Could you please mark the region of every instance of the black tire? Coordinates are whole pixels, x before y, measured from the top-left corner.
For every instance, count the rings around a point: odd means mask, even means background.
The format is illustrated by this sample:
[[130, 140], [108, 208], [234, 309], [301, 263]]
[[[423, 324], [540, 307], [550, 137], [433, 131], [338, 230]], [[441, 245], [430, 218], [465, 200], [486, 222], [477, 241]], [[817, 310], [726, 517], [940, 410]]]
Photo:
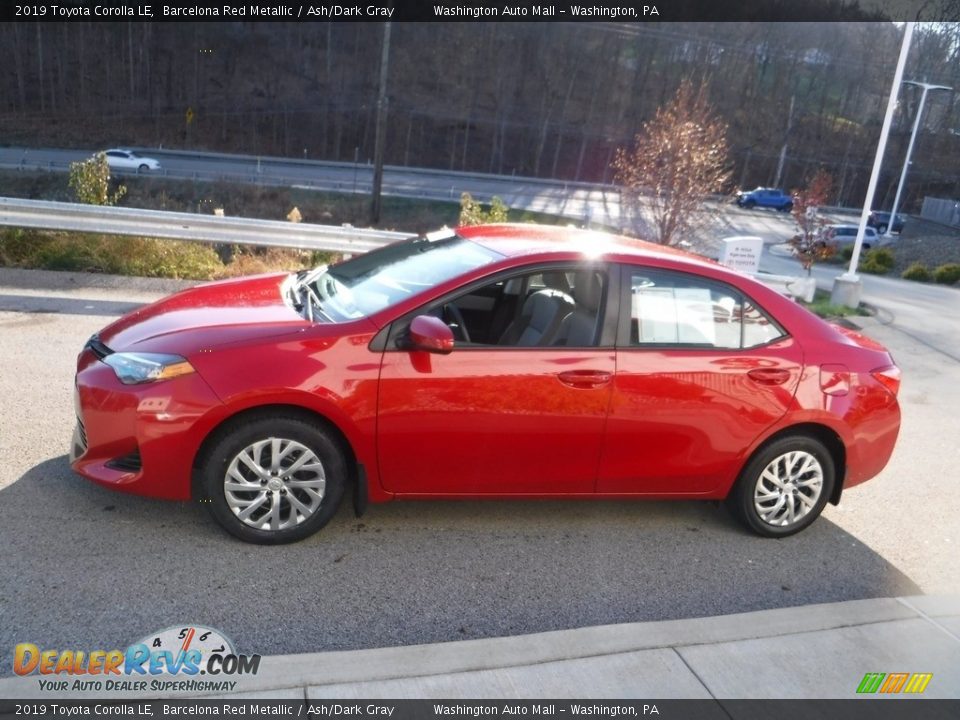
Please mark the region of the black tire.
[[757, 202], [751, 199], [748, 199], [742, 203], [742, 207], [746, 209], [751, 209], [755, 207]]
[[780, 208], [781, 212], [791, 212], [793, 207], [793, 203], [788, 203]]
[[[337, 512], [347, 484], [347, 465], [338, 443], [320, 427], [305, 420], [275, 413], [232, 425], [206, 454], [199, 467], [199, 488], [214, 519], [232, 535], [247, 542], [271, 545], [300, 541], [320, 530]], [[291, 454], [275, 461], [274, 466], [291, 467], [301, 457], [308, 458], [302, 469], [276, 477], [285, 470], [268, 471], [261, 466], [259, 475], [248, 465], [239, 462], [239, 456], [256, 444], [275, 439]], [[242, 474], [240, 480], [251, 485], [250, 491], [229, 491], [226, 487], [230, 470]], [[277, 529], [264, 529], [255, 525], [271, 522], [274, 503], [279, 524], [294, 523]], [[310, 514], [299, 518], [290, 497], [302, 507], [311, 509]], [[259, 500], [261, 504], [255, 507], [246, 521], [238, 515]], [[272, 443], [262, 448], [272, 455], [276, 452]], [[234, 488], [238, 482], [234, 474], [229, 481]], [[319, 469], [310, 456], [319, 461]], [[323, 488], [318, 487], [322, 475]], [[260, 454], [261, 462], [267, 457]]]
[[150, 168], [147, 164], [140, 164], [138, 168], [138, 172], [144, 173], [148, 172]]
[[[781, 438], [763, 447], [748, 461], [726, 501], [731, 511], [748, 529], [761, 536], [776, 538], [787, 537], [803, 530], [815, 521], [822, 511], [832, 494], [835, 482], [835, 467], [831, 454], [821, 442], [807, 435], [794, 435]], [[762, 479], [767, 482], [763, 475], [775, 461], [783, 463], [775, 467], [785, 469], [790, 457], [795, 457], [797, 462], [806, 462], [806, 457], [813, 457], [816, 466], [805, 472], [799, 472], [805, 465], [792, 469], [789, 473], [796, 473], [797, 482], [810, 482], [819, 470], [821, 481], [819, 491], [811, 507], [799, 519], [784, 525], [771, 523], [763, 518], [757, 508], [757, 500], [774, 504], [769, 509], [773, 512], [778, 501], [774, 499], [764, 500], [758, 489]], [[794, 487], [784, 504], [789, 503], [795, 508], [805, 507], [805, 503], [793, 497], [802, 494], [811, 499], [812, 492], [804, 492], [807, 488]]]
[[887, 229], [887, 225], [885, 224], [881, 224], [877, 226], [876, 230], [878, 234], [879, 235], [883, 235], [886, 233]]

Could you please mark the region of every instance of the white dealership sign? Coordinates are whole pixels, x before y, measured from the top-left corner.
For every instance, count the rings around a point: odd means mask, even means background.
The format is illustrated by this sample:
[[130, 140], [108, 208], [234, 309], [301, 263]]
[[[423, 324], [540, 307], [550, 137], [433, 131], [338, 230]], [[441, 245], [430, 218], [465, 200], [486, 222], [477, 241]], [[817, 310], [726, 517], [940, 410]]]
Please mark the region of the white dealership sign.
[[749, 274], [758, 273], [760, 260], [764, 245], [762, 238], [753, 236], [738, 236], [722, 239], [719, 262], [728, 267]]

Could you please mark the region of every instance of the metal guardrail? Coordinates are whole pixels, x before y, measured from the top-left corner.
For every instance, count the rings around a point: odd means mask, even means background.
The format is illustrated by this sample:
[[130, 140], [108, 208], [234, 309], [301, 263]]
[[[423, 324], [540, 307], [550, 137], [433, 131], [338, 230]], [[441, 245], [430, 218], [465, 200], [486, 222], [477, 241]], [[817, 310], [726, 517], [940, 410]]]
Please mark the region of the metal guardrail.
[[201, 241], [213, 243], [256, 245], [349, 253], [362, 253], [411, 235], [407, 233], [232, 217], [225, 217], [119, 207], [108, 207], [69, 203], [9, 198], [1, 197], [0, 202], [0, 226], [73, 231]]

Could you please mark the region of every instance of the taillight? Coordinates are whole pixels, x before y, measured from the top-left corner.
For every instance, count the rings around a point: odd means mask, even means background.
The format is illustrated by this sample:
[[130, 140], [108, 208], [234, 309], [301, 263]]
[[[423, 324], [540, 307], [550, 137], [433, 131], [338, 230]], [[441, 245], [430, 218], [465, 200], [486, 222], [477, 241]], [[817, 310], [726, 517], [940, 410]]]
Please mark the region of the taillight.
[[901, 372], [899, 368], [895, 366], [891, 366], [871, 371], [871, 376], [881, 384], [896, 397], [900, 388], [901, 378]]

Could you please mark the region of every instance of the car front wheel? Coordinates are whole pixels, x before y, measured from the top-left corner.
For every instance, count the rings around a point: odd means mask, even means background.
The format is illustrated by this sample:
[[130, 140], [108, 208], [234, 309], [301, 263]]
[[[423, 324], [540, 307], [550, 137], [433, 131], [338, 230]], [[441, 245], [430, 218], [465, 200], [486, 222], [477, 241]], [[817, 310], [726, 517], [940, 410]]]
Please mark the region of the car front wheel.
[[816, 439], [803, 435], [783, 437], [761, 449], [746, 465], [728, 500], [731, 510], [749, 529], [764, 537], [785, 537], [805, 529], [819, 516], [832, 493], [835, 481], [835, 466], [829, 451]]
[[887, 229], [887, 225], [883, 224], [877, 226], [876, 230], [877, 230], [878, 235], [883, 235], [886, 233]]
[[244, 541], [262, 544], [279, 544], [302, 540], [322, 528], [335, 514], [342, 499], [346, 483], [346, 464], [338, 444], [325, 432], [315, 425], [300, 418], [272, 415], [234, 426], [212, 447], [200, 467], [200, 481], [212, 516], [224, 529]]

